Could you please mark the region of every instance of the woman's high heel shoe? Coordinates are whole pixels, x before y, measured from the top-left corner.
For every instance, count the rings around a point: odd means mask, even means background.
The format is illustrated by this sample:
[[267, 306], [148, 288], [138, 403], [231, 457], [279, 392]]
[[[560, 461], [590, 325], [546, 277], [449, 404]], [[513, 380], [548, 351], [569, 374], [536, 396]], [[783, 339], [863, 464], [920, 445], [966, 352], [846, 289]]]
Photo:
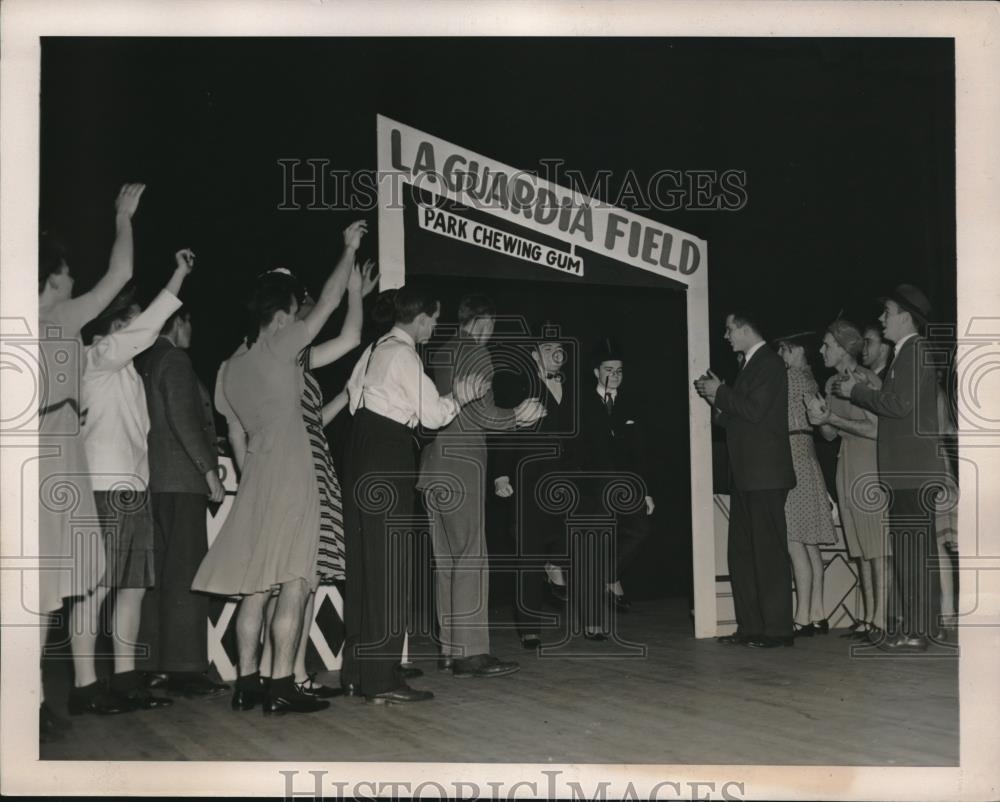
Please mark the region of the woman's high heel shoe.
[[829, 624], [828, 619], [821, 619], [823, 620], [811, 622], [811, 625], [814, 629], [817, 634], [825, 635], [829, 633]]
[[816, 631], [814, 626], [812, 623], [803, 625], [793, 622], [793, 637], [797, 638], [800, 637], [812, 637]]

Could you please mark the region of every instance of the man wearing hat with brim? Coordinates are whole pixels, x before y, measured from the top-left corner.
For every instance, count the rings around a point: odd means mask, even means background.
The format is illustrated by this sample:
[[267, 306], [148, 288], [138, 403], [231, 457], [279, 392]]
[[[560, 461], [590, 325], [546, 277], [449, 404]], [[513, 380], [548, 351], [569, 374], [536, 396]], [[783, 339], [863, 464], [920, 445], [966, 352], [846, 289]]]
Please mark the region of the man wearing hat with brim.
[[935, 632], [939, 598], [939, 580], [932, 574], [931, 555], [935, 553], [935, 488], [946, 480], [945, 466], [939, 452], [935, 369], [922, 358], [924, 342], [919, 333], [933, 312], [929, 301], [922, 291], [910, 284], [900, 284], [882, 300], [884, 307], [880, 319], [886, 338], [896, 343], [885, 381], [879, 390], [866, 386], [851, 374], [837, 377], [832, 386], [834, 393], [878, 415], [877, 455], [880, 480], [889, 489], [888, 532], [899, 606], [896, 619], [889, 615], [886, 635], [879, 640], [880, 647], [895, 651], [926, 651], [929, 633]]

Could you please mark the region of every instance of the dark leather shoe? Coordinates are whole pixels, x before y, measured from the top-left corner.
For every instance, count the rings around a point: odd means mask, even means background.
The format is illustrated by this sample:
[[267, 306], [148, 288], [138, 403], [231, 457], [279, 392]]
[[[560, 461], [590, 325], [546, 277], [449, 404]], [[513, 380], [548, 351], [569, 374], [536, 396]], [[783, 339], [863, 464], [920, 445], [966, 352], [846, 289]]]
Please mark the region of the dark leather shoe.
[[145, 675], [145, 686], [149, 689], [155, 689], [160, 688], [168, 684], [171, 678], [168, 674], [157, 672], [147, 672]]
[[133, 710], [148, 710], [164, 708], [172, 706], [173, 700], [167, 697], [156, 696], [145, 689], [136, 689], [124, 695], [124, 697]]
[[793, 623], [793, 637], [797, 638], [802, 637], [813, 637], [816, 633], [816, 628], [812, 623], [803, 625], [795, 623]]
[[298, 693], [322, 699], [328, 699], [344, 695], [345, 691], [341, 688], [335, 688], [323, 685], [315, 681], [315, 674], [308, 674], [306, 680], [301, 683], [295, 683], [295, 687]]
[[568, 595], [568, 593], [566, 585], [558, 585], [546, 579], [546, 584], [549, 594], [552, 599], [560, 604], [566, 602]]
[[451, 672], [453, 668], [454, 662], [453, 658], [443, 656], [438, 659], [437, 666], [437, 670], [440, 672]]
[[927, 651], [928, 647], [928, 642], [926, 638], [922, 637], [912, 637], [901, 636], [894, 638], [885, 638], [879, 645], [880, 649], [897, 653], [918, 653]]
[[229, 691], [229, 686], [221, 683], [216, 683], [203, 674], [196, 674], [192, 675], [179, 675], [170, 678], [166, 685], [167, 691], [181, 694], [186, 697], [212, 697], [221, 695]]
[[233, 710], [244, 711], [253, 709], [257, 704], [265, 701], [266, 695], [262, 687], [248, 689], [237, 686], [234, 691], [231, 702], [231, 706]]
[[385, 705], [403, 704], [430, 700], [434, 696], [432, 692], [414, 689], [405, 684], [403, 684], [393, 690], [369, 696], [366, 696], [366, 701], [372, 704]]
[[734, 633], [729, 635], [717, 637], [717, 642], [719, 643], [731, 645], [746, 645], [753, 637], [738, 633]]
[[814, 628], [815, 634], [825, 635], [828, 634], [830, 629], [828, 619], [821, 619], [823, 620], [811, 622], [811, 626]]
[[320, 711], [328, 708], [330, 704], [328, 701], [304, 694], [295, 694], [290, 696], [274, 695], [269, 695], [263, 704], [263, 714], [268, 715], [283, 715], [287, 713], [311, 713]]
[[421, 669], [411, 664], [402, 664], [402, 663], [397, 666], [397, 674], [404, 679], [412, 679], [422, 677], [424, 673]]
[[620, 612], [625, 613], [629, 612], [632, 607], [632, 603], [627, 597], [608, 591], [608, 594], [612, 602], [615, 609]]
[[527, 634], [520, 637], [522, 647], [529, 650], [537, 650], [542, 644], [540, 636], [533, 634]]
[[781, 637], [763, 636], [751, 639], [746, 644], [752, 648], [773, 648], [781, 646], [794, 646], [795, 640], [794, 636]]
[[78, 688], [73, 688], [70, 693], [68, 701], [68, 710], [71, 715], [91, 714], [102, 715], [115, 715], [129, 712], [134, 709], [124, 698], [116, 694], [112, 694], [104, 690], [100, 690], [88, 692]]
[[517, 672], [521, 669], [518, 663], [511, 661], [502, 661], [492, 655], [484, 654], [468, 658], [456, 659], [453, 663], [453, 676], [462, 678], [467, 677], [488, 678], [506, 676]]
[[584, 631], [584, 638], [591, 641], [604, 641], [608, 640], [608, 635], [602, 632], [596, 632]]

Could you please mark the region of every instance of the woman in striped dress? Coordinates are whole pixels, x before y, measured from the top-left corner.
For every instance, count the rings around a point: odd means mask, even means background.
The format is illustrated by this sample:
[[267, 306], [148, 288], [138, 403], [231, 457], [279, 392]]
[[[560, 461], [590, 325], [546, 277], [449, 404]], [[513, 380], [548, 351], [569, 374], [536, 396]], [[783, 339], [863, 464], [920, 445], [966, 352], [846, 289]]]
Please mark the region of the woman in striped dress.
[[[311, 371], [330, 364], [350, 352], [360, 344], [363, 315], [362, 300], [375, 286], [377, 279], [373, 278], [374, 262], [367, 260], [362, 271], [355, 266], [347, 287], [348, 303], [347, 312], [340, 334], [336, 337], [314, 346], [308, 346], [299, 354], [299, 363], [303, 370], [302, 414], [313, 458], [320, 499], [320, 533], [317, 566], [318, 584], [331, 584], [345, 579], [343, 506], [341, 489], [323, 428], [347, 405], [347, 393], [342, 392], [324, 407], [321, 386]], [[336, 696], [340, 691], [318, 684], [306, 669], [306, 653], [313, 619], [315, 592], [309, 594], [303, 613], [303, 625], [296, 654], [294, 669], [296, 687], [301, 692], [324, 698]], [[298, 317], [304, 317], [316, 303], [303, 287], [299, 304]], [[266, 676], [270, 658], [269, 644], [265, 642], [261, 660], [262, 676]], [[269, 604], [268, 617], [273, 614], [274, 600]]]

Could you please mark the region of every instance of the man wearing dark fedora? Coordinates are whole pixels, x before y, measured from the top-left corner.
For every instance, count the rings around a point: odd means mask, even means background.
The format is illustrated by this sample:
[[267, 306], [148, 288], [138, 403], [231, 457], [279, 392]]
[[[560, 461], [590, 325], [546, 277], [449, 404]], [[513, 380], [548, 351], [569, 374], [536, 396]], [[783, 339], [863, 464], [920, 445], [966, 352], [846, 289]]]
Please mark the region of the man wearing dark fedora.
[[851, 374], [833, 381], [833, 392], [874, 413], [879, 417], [877, 447], [879, 479], [889, 489], [888, 530], [899, 609], [896, 616], [888, 616], [887, 631], [876, 638], [881, 647], [896, 651], [926, 651], [928, 634], [934, 631], [939, 595], [939, 582], [932, 570], [931, 555], [935, 553], [935, 487], [945, 481], [945, 465], [939, 453], [935, 367], [922, 358], [925, 342], [919, 333], [933, 314], [930, 302], [921, 290], [911, 284], [900, 284], [882, 300], [884, 307], [880, 319], [886, 338], [896, 343], [881, 390], [865, 386]]

